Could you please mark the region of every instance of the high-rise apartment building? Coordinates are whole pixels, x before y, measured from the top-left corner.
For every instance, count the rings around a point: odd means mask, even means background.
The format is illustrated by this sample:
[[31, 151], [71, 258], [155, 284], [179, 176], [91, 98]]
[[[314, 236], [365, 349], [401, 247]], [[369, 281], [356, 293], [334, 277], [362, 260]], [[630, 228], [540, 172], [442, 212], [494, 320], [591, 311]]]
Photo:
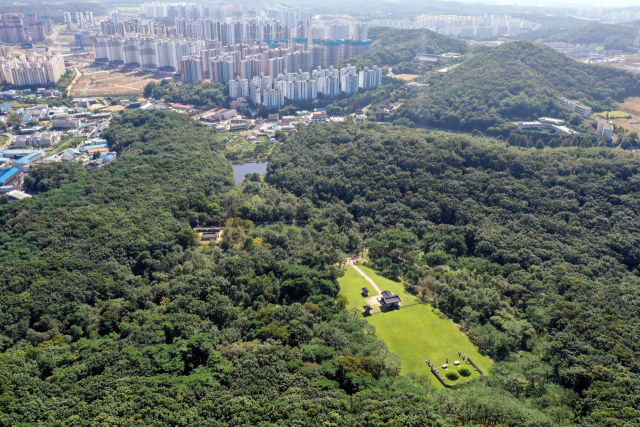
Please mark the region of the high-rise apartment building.
[[359, 72], [359, 87], [365, 90], [379, 87], [382, 82], [382, 70], [375, 66], [371, 69], [364, 67], [364, 70]]
[[341, 90], [347, 94], [355, 93], [358, 92], [359, 82], [359, 76], [357, 73], [357, 69], [349, 64], [348, 63], [347, 67], [340, 69]]
[[231, 99], [236, 99], [240, 97], [246, 98], [249, 97], [250, 92], [249, 89], [249, 81], [245, 79], [241, 79], [238, 77], [234, 80], [229, 80], [229, 94]]
[[68, 30], [72, 29], [72, 22], [71, 13], [69, 12], [64, 12], [63, 14], [66, 27], [67, 31]]
[[198, 56], [182, 57], [180, 61], [180, 66], [182, 77], [182, 83], [191, 83], [203, 80], [202, 79], [202, 70], [200, 60]]

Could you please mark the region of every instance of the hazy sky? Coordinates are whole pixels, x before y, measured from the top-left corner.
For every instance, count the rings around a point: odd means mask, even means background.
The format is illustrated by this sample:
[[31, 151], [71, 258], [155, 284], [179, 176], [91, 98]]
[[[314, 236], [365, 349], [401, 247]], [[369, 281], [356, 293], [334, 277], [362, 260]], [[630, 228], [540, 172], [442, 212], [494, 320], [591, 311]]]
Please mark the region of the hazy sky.
[[637, 6], [640, 10], [640, 0], [614, 0], [603, 2], [595, 2], [591, 1], [581, 2], [557, 0], [536, 0], [529, 2], [502, 0], [456, 0], [468, 3], [496, 4], [505, 5], [538, 6], [543, 7], [566, 8], [574, 8], [578, 9], [589, 8], [599, 8], [606, 9]]

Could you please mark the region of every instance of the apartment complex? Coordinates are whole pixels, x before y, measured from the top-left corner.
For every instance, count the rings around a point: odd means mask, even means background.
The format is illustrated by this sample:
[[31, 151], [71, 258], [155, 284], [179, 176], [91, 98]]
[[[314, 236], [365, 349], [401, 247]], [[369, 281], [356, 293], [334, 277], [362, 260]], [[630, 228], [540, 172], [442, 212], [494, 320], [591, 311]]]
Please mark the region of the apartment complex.
[[8, 13], [2, 15], [2, 21], [0, 25], [0, 42], [11, 44], [27, 42], [40, 42], [45, 40], [47, 35], [52, 33], [52, 24], [49, 15], [38, 16], [32, 13], [28, 14], [16, 13]]
[[58, 54], [53, 55], [49, 54], [45, 54], [37, 56], [28, 56], [22, 55], [19, 57], [0, 60], [0, 83], [5, 84], [19, 86], [30, 86], [52, 84], [57, 83], [66, 71], [62, 55]]
[[300, 70], [310, 72], [318, 67], [328, 67], [371, 49], [371, 41], [337, 40], [312, 40], [311, 44], [305, 40], [289, 42], [288, 40], [274, 40], [249, 44], [225, 44], [218, 39], [190, 39], [178, 36], [164, 37], [134, 33], [124, 37], [120, 35], [101, 35], [92, 39], [96, 61], [126, 66], [173, 71], [181, 70], [181, 61], [183, 57], [199, 57], [202, 77], [217, 82], [225, 83], [238, 77], [249, 80], [262, 74], [276, 77], [287, 70]]
[[[327, 97], [336, 97], [341, 91], [348, 94], [355, 93], [360, 89], [365, 90], [375, 88], [381, 85], [382, 71], [376, 66], [371, 70], [366, 68], [359, 73], [349, 64], [345, 68], [338, 70], [331, 67], [327, 69], [318, 68], [310, 73], [300, 70], [296, 73], [288, 73], [280, 74], [274, 79], [269, 76], [257, 76], [252, 79], [249, 88], [249, 94], [253, 105], [258, 106], [262, 104], [267, 110], [284, 108], [285, 99], [301, 101], [317, 99], [319, 93]], [[234, 85], [234, 93], [239, 93], [235, 87], [239, 83], [230, 82], [230, 94]]]

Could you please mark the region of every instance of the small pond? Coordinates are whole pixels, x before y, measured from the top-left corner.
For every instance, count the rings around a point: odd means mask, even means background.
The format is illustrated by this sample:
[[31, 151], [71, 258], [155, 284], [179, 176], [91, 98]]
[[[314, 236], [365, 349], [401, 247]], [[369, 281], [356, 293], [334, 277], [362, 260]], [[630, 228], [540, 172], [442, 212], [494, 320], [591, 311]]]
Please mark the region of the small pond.
[[234, 178], [234, 182], [238, 183], [244, 180], [245, 175], [248, 173], [253, 173], [257, 172], [261, 175], [267, 174], [267, 168], [268, 162], [266, 161], [264, 162], [256, 162], [237, 164], [233, 164]]

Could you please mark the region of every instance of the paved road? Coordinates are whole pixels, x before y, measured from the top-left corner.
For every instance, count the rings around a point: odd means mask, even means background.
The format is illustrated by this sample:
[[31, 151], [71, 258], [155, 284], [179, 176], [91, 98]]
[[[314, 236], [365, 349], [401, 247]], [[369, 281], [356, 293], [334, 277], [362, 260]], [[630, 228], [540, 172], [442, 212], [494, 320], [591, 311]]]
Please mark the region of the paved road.
[[379, 296], [381, 293], [381, 291], [373, 280], [364, 273], [357, 265], [351, 263], [351, 267], [364, 277], [363, 278], [369, 282], [377, 292]]

